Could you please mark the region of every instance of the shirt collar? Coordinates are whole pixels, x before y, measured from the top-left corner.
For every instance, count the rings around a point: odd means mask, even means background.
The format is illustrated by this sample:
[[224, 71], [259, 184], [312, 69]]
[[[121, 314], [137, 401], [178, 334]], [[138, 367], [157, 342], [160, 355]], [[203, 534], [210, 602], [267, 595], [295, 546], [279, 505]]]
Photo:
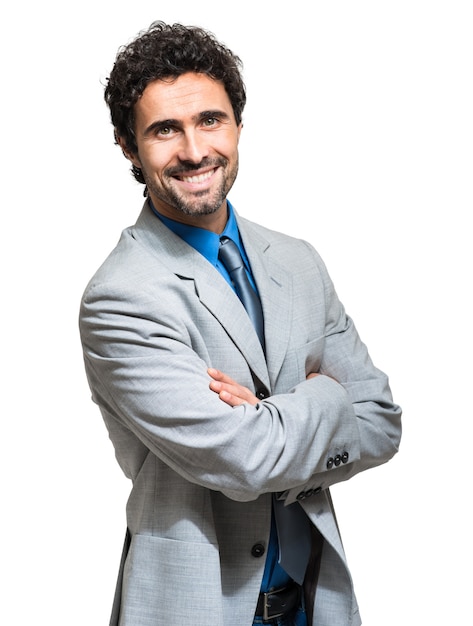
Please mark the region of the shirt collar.
[[225, 236], [233, 240], [239, 248], [244, 255], [233, 207], [227, 199], [228, 218], [225, 228], [221, 235], [215, 233], [205, 229], [181, 223], [171, 219], [159, 213], [154, 206], [150, 198], [148, 198], [150, 206], [155, 215], [171, 230], [180, 237], [201, 254], [211, 263], [217, 267], [219, 245], [221, 236]]

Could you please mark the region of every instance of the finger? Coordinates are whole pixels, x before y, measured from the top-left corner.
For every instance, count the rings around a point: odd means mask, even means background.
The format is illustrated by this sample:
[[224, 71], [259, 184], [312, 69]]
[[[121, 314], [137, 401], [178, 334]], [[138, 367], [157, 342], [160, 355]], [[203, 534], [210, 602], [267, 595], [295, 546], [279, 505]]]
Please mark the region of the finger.
[[236, 396], [225, 390], [224, 390], [219, 393], [219, 398], [224, 402], [232, 407], [239, 406], [245, 403], [245, 400], [242, 399], [237, 396]]
[[208, 368], [208, 374], [215, 380], [216, 380], [232, 385], [237, 385], [236, 381], [226, 374], [214, 368]]
[[244, 403], [246, 401], [236, 393], [232, 393], [232, 387], [218, 381], [212, 380], [209, 385], [210, 389], [218, 395], [221, 400], [233, 407]]
[[241, 385], [224, 383], [220, 381], [212, 380], [209, 384], [210, 389], [219, 395], [220, 399], [221, 399], [232, 406], [238, 406], [244, 403], [248, 403], [252, 405], [258, 404], [258, 400], [254, 394], [247, 388]]
[[228, 383], [217, 380], [212, 380], [209, 384], [210, 389], [215, 392], [219, 393], [223, 391], [237, 397], [244, 399], [249, 395], [246, 389], [240, 385], [232, 383]]

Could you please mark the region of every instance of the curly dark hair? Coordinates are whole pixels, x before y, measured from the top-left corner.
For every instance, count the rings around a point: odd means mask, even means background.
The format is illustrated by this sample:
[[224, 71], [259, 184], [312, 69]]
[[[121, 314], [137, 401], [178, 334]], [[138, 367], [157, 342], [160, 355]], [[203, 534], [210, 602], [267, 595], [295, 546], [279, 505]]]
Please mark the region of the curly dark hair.
[[[174, 78], [188, 72], [202, 73], [222, 82], [231, 102], [237, 125], [241, 122], [243, 110], [246, 103], [246, 90], [241, 73], [242, 65], [241, 60], [223, 44], [217, 41], [213, 34], [201, 28], [177, 24], [169, 25], [157, 20], [146, 30], [141, 32], [131, 43], [119, 49], [113, 68], [106, 82], [104, 97], [109, 107], [116, 140], [119, 136], [129, 152], [136, 155], [137, 149], [134, 126], [134, 106], [141, 96], [149, 83], [157, 79]], [[133, 165], [132, 172], [138, 182], [145, 183], [141, 170]]]

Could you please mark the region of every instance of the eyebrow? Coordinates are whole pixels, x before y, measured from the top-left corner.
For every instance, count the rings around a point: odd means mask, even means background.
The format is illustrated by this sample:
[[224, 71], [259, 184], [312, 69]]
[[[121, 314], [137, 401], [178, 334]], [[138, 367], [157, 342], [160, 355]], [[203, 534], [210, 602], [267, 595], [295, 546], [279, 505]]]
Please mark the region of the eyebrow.
[[[181, 128], [182, 124], [180, 120], [173, 118], [167, 118], [169, 119], [157, 120], [151, 123], [144, 131], [144, 136], [151, 134], [160, 128], [168, 126]], [[226, 112], [219, 109], [209, 110], [203, 111], [192, 117], [192, 121], [195, 122], [201, 121], [204, 119], [213, 117], [229, 121], [230, 117]]]

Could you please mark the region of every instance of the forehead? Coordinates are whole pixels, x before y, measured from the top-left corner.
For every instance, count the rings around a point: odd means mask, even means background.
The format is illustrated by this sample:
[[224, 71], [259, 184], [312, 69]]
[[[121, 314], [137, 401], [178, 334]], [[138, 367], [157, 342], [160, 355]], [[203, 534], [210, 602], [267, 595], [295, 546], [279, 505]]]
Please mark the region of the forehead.
[[204, 74], [192, 73], [186, 73], [175, 79], [156, 80], [148, 84], [135, 106], [135, 116], [137, 122], [149, 122], [150, 118], [159, 119], [171, 119], [184, 120], [188, 117], [193, 117], [205, 111], [211, 111], [222, 110], [232, 116], [232, 108], [230, 100], [222, 82], [213, 79]]

